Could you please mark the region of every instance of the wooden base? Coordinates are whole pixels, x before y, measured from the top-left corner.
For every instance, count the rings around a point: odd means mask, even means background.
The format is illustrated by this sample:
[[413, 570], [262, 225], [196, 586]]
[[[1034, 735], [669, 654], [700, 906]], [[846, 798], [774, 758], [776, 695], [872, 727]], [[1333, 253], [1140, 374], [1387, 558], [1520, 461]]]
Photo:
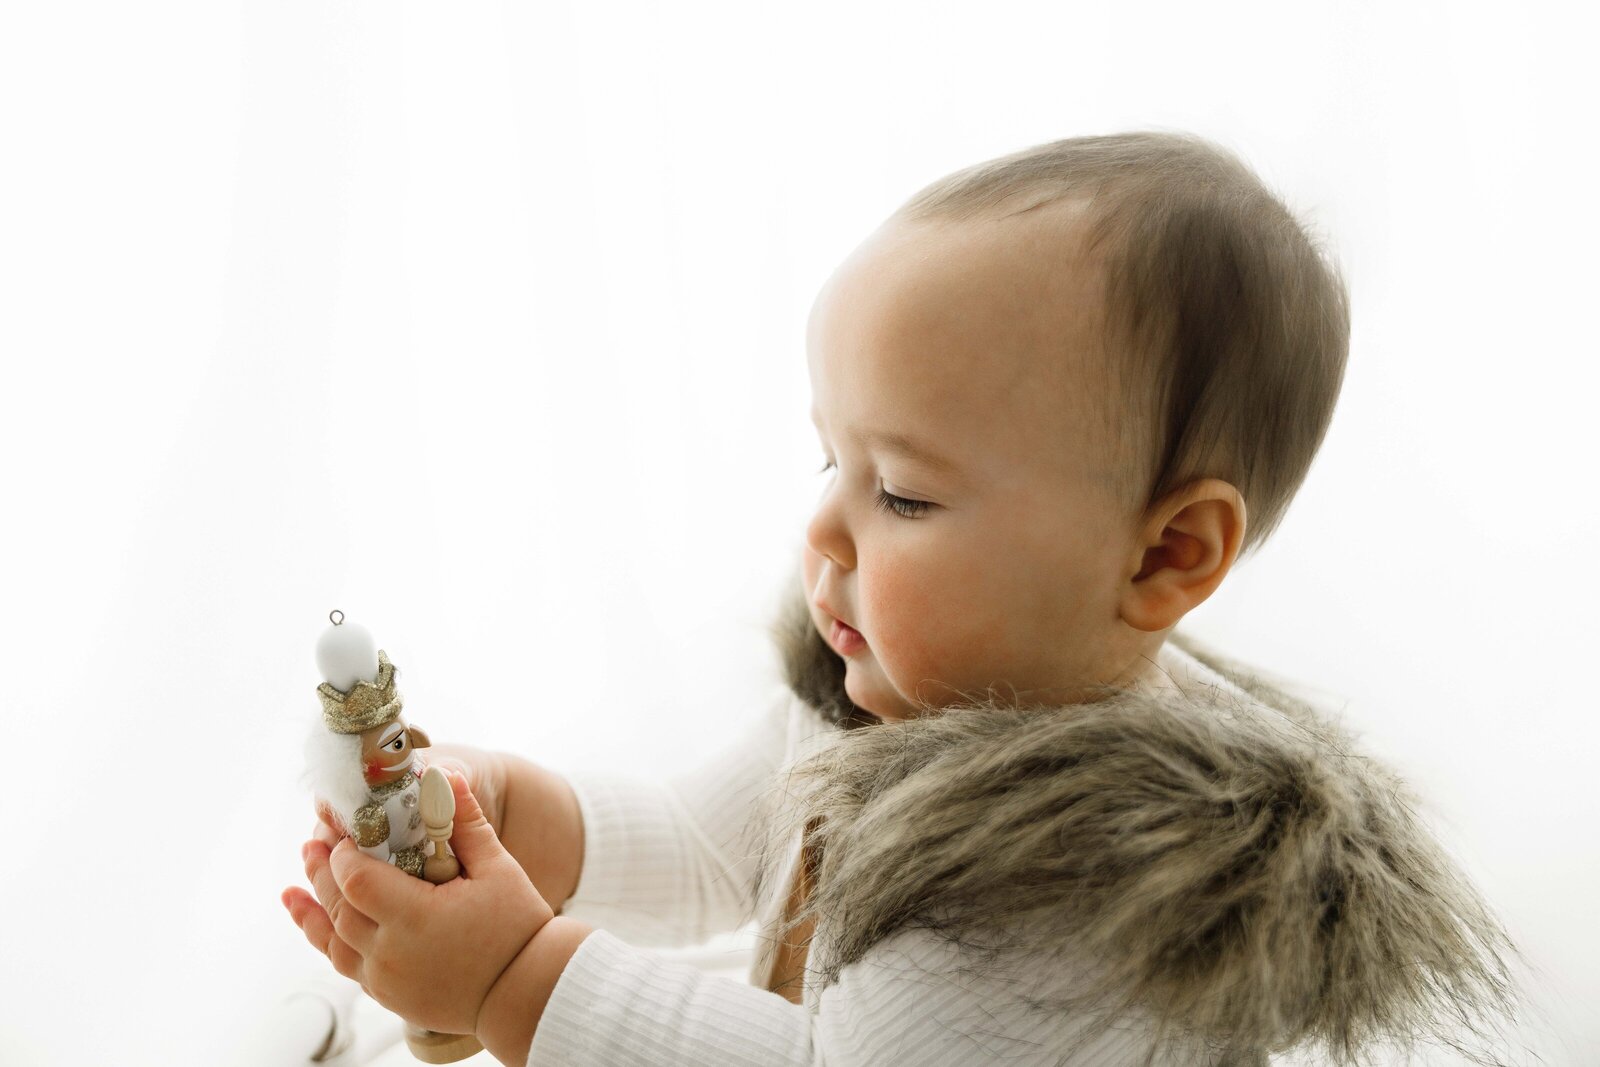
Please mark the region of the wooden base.
[[421, 1062], [432, 1064], [454, 1063], [469, 1058], [484, 1049], [473, 1035], [461, 1035], [440, 1033], [407, 1024], [405, 1028], [405, 1040], [412, 1054]]

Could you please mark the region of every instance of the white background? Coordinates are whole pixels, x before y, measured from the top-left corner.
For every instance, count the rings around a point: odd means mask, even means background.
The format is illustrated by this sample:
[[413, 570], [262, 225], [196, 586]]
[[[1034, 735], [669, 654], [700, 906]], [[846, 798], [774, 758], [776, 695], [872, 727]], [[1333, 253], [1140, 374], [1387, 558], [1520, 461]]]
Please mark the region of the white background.
[[554, 767], [611, 766], [654, 775], [694, 759], [741, 717], [776, 662], [763, 633], [821, 484], [804, 367], [803, 321], [818, 287], [841, 258], [911, 192], [955, 168], [1057, 137], [1151, 127], [1195, 130], [1239, 151], [1335, 249], [1352, 287], [1355, 331], [1344, 393], [1323, 451], [1276, 537], [1185, 624], [1235, 655], [1317, 686], [1428, 801], [1427, 815], [1539, 968], [1544, 1012], [1520, 1037], [1552, 1065], [1600, 1063], [1600, 851], [1594, 788], [1595, 426], [1593, 80], [1583, 33], [1551, 5], [914, 3], [434, 4], [208, 1], [8, 4], [0, 21], [0, 673], [7, 873], [0, 881], [0, 1061], [9, 1064], [227, 1064], [292, 982], [325, 967], [279, 906], [312, 816], [297, 776], [301, 735], [316, 710], [312, 645], [334, 606], [369, 626], [400, 668], [409, 716], [441, 738], [513, 749]]

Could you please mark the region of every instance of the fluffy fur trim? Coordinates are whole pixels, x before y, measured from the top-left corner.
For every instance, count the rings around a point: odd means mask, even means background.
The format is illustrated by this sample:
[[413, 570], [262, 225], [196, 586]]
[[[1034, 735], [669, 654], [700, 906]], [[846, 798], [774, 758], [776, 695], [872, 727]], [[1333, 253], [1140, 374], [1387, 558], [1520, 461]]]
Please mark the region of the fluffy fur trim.
[[304, 748], [306, 766], [302, 777], [318, 801], [326, 804], [342, 822], [347, 834], [355, 811], [369, 800], [369, 789], [362, 774], [361, 739], [360, 734], [340, 734], [327, 729], [320, 714], [311, 724]]
[[775, 825], [760, 858], [757, 900], [777, 875], [785, 849], [802, 829], [814, 860], [814, 890], [793, 925], [815, 919], [807, 977], [825, 988], [880, 940], [901, 927], [924, 927], [959, 942], [981, 966], [1012, 950], [1103, 965], [1089, 994], [1080, 989], [1037, 1002], [1037, 1010], [1085, 1012], [1110, 1020], [1127, 1010], [1155, 1016], [1152, 1056], [1198, 1035], [1237, 1063], [1265, 1063], [1265, 1052], [1317, 1045], [1336, 1064], [1358, 1064], [1437, 1039], [1479, 1063], [1496, 1063], [1486, 1041], [1518, 1003], [1504, 956], [1520, 955], [1476, 891], [1417, 819], [1415, 798], [1395, 774], [1358, 750], [1351, 735], [1262, 678], [1174, 633], [1168, 638], [1249, 694], [1111, 691], [1087, 703], [1031, 711], [974, 701], [903, 722], [883, 723], [853, 704], [843, 690], [844, 663], [815, 632], [798, 581], [773, 630], [791, 688], [841, 731], [784, 777], [763, 809]]

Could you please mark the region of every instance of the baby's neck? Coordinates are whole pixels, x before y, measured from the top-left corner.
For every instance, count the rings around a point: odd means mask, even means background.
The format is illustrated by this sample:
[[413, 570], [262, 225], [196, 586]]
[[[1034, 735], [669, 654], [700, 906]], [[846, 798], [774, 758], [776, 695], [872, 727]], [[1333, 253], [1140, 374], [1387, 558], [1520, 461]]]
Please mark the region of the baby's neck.
[[1142, 693], [1153, 693], [1165, 690], [1181, 689], [1179, 682], [1171, 676], [1162, 664], [1165, 637], [1163, 636], [1132, 657], [1122, 674], [1114, 684], [1119, 687]]

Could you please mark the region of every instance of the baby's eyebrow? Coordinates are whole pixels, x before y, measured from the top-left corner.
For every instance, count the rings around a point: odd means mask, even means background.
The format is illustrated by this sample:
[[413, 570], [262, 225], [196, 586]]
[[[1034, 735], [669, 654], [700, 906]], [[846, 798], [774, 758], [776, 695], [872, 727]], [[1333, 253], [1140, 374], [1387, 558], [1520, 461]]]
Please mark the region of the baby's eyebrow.
[[[885, 450], [922, 465], [930, 470], [951, 475], [958, 475], [961, 469], [958, 464], [902, 433], [886, 430], [866, 430], [849, 426], [843, 432], [859, 446], [867, 447], [875, 444]], [[810, 412], [812, 422], [821, 428], [815, 409]]]

